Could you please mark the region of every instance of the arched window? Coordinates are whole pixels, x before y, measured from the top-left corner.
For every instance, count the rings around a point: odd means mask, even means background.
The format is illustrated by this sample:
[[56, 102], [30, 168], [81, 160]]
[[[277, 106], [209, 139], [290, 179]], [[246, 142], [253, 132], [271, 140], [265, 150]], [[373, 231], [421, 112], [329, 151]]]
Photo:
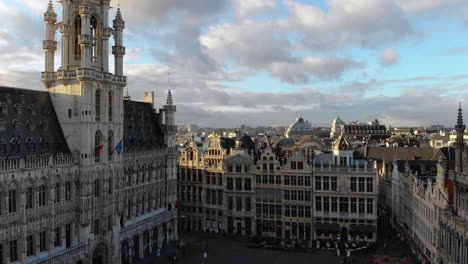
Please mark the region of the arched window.
[[102, 141], [102, 134], [100, 130], [97, 130], [95, 134], [95, 162], [99, 162], [100, 160], [100, 155], [102, 151], [103, 146]]
[[12, 182], [8, 187], [8, 200], [7, 198], [8, 204], [8, 212], [11, 213], [16, 213], [17, 211], [17, 187], [16, 183]]
[[28, 179], [26, 182], [25, 188], [24, 193], [25, 191], [25, 199], [26, 197], [25, 205], [25, 209], [31, 209], [33, 208], [34, 194], [33, 184], [31, 179]]
[[97, 37], [97, 31], [98, 33], [97, 26], [97, 19], [93, 16], [92, 15], [90, 22], [90, 32], [92, 39], [92, 48], [91, 61], [96, 61], [98, 56]]
[[113, 108], [113, 98], [112, 93], [113, 92], [109, 91], [108, 96], [108, 120], [111, 121], [112, 121], [112, 116], [113, 118], [112, 114]]
[[59, 203], [61, 199], [61, 182], [59, 177], [58, 176], [55, 178], [54, 193], [54, 203]]
[[38, 188], [38, 198], [39, 206], [45, 206], [46, 204], [46, 200], [47, 194], [46, 189], [46, 183], [44, 179], [41, 179], [41, 181]]
[[74, 50], [75, 60], [80, 60], [81, 52], [81, 48], [79, 42], [79, 36], [81, 33], [81, 27], [82, 23], [81, 22], [81, 18], [79, 15], [75, 18], [74, 25]]
[[98, 89], [95, 94], [95, 119], [96, 121], [100, 121], [100, 117], [101, 111], [100, 113], [101, 99], [100, 90]]
[[108, 160], [110, 161], [112, 160], [112, 156], [114, 151], [114, 143], [113, 132], [111, 129], [108, 133], [107, 145], [108, 155]]
[[99, 179], [95, 179], [94, 182], [94, 195], [95, 197], [99, 197], [100, 195], [101, 190], [100, 181]]
[[269, 170], [272, 172], [274, 170], [274, 166], [273, 163], [270, 163], [269, 166]]
[[263, 165], [263, 170], [266, 171], [267, 169], [267, 165], [265, 162]]

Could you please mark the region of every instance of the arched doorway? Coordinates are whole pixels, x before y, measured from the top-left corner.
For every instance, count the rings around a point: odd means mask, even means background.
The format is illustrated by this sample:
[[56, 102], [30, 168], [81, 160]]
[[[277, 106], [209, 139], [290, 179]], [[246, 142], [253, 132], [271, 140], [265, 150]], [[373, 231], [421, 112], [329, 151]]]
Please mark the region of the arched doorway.
[[159, 231], [157, 227], [154, 227], [153, 232], [153, 250], [157, 250], [159, 247], [158, 241], [159, 239]]
[[100, 243], [94, 250], [92, 256], [92, 264], [104, 264], [109, 262], [109, 251], [107, 246], [103, 243]]
[[162, 226], [163, 230], [163, 237], [162, 248], [166, 248], [167, 242], [168, 242], [167, 239], [167, 224], [165, 223], [164, 222]]
[[129, 264], [130, 262], [130, 256], [129, 251], [130, 247], [129, 246], [129, 242], [126, 240], [124, 240], [121, 245], [121, 263], [124, 264]]
[[342, 227], [344, 228], [341, 228], [341, 232], [340, 236], [341, 238], [341, 242], [344, 243], [348, 241], [348, 229], [346, 227]]
[[150, 240], [149, 233], [150, 232], [146, 231], [143, 236], [143, 243], [144, 255], [145, 257], [150, 255]]
[[236, 228], [237, 235], [242, 235], [242, 224], [239, 222], [238, 221]]
[[139, 259], [140, 245], [140, 239], [138, 235], [136, 235], [133, 239], [133, 252], [132, 257], [134, 261], [138, 260]]

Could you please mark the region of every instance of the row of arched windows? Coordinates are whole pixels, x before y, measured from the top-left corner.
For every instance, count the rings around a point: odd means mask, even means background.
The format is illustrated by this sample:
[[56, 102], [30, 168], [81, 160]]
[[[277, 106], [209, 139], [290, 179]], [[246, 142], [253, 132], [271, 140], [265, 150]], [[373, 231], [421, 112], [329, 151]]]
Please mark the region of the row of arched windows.
[[[97, 121], [101, 121], [101, 99], [102, 101], [101, 90], [99, 89], [97, 89], [95, 93], [95, 120]], [[112, 121], [113, 117], [113, 95], [112, 91], [109, 91], [107, 95], [107, 113], [108, 121]]]
[[[49, 198], [53, 203], [57, 204], [63, 201], [68, 201], [72, 200], [72, 182], [66, 180], [64, 184], [58, 177], [53, 185], [48, 185], [46, 180], [43, 178], [39, 180], [38, 185], [34, 185], [33, 180], [26, 180], [24, 187], [20, 188], [16, 182], [11, 182], [6, 189], [0, 188], [0, 215], [7, 214], [17, 213], [21, 205], [27, 210], [37, 207], [47, 206], [49, 203]], [[52, 193], [48, 192], [52, 187]], [[24, 204], [20, 203], [24, 200]]]
[[109, 130], [106, 140], [104, 138], [101, 131], [99, 129], [95, 134], [95, 162], [100, 162], [101, 160], [101, 155], [103, 151], [105, 146], [107, 146], [107, 151], [108, 161], [112, 160], [112, 157], [115, 151], [114, 150], [116, 146], [114, 144], [114, 135], [112, 130]]

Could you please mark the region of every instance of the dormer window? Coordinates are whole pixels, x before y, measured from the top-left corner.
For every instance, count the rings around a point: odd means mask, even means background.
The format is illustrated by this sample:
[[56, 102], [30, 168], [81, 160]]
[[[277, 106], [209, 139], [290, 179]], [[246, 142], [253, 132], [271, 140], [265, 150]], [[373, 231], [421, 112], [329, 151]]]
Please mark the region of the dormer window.
[[28, 105], [28, 110], [31, 115], [36, 115], [36, 107], [34, 105], [30, 105], [29, 107]]
[[25, 142], [27, 146], [29, 151], [32, 152], [36, 151], [35, 150], [35, 142], [33, 138], [32, 137], [28, 137], [26, 140], [26, 142]]
[[48, 131], [48, 122], [46, 120], [42, 120], [40, 123], [41, 128], [45, 131]]
[[12, 121], [12, 122], [14, 129], [19, 130], [20, 128], [21, 122], [19, 120], [15, 119]]
[[27, 125], [30, 131], [34, 131], [35, 129], [35, 122], [32, 120], [28, 120], [27, 123]]
[[22, 113], [22, 106], [23, 108], [22, 104], [17, 103], [16, 105], [15, 103], [15, 110], [16, 114], [21, 115]]
[[24, 105], [25, 103], [25, 96], [24, 95], [20, 95], [19, 97], [20, 101], [20, 104]]
[[7, 115], [8, 113], [8, 107], [7, 103], [3, 102], [0, 102], [0, 108], [3, 115]]

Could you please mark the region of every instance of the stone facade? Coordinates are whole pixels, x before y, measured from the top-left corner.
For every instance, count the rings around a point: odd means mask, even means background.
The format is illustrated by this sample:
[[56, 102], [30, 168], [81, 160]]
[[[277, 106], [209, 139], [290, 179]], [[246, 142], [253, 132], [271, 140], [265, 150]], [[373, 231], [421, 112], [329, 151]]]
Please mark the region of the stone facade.
[[[174, 115], [176, 110], [170, 91], [165, 105], [160, 112], [155, 112], [151, 103], [135, 102], [123, 97], [123, 89], [126, 85], [126, 78], [123, 74], [123, 57], [125, 53], [122, 36], [125, 25], [119, 8], [112, 28], [108, 27], [110, 1], [88, 1], [66, 0], [60, 2], [63, 6], [62, 21], [57, 24], [57, 17], [51, 1], [44, 15], [46, 26], [46, 38], [43, 43], [46, 60], [42, 80], [48, 91], [36, 94], [27, 90], [0, 87], [0, 98], [2, 109], [16, 109], [14, 115], [3, 115], [8, 122], [0, 132], [3, 142], [0, 148], [0, 263], [131, 263], [177, 238], [176, 188], [176, 157]], [[62, 36], [61, 67], [55, 72], [54, 57], [57, 46], [55, 35], [58, 28]], [[109, 39], [113, 35], [116, 44], [112, 47], [115, 64], [115, 73], [108, 73]], [[40, 136], [43, 130], [55, 138]], [[18, 120], [30, 118], [26, 115], [36, 116], [24, 123]], [[34, 131], [24, 139], [26, 131]], [[41, 120], [36, 126], [33, 120]]]

